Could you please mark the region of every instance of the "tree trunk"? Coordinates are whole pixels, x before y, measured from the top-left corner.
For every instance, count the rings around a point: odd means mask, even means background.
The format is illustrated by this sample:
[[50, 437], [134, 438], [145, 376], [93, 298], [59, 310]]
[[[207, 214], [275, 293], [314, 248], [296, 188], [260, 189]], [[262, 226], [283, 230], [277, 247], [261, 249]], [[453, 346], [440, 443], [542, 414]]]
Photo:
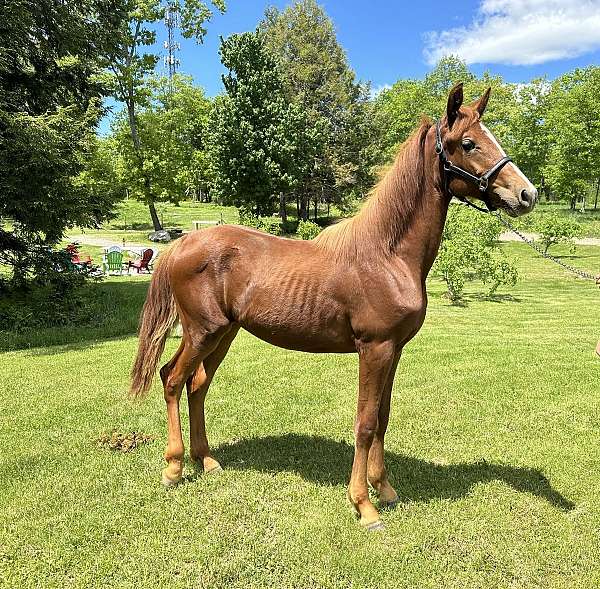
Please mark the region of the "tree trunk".
[[598, 178], [597, 184], [597, 188], [595, 196], [594, 209], [595, 211], [597, 208], [598, 199], [600, 188], [600, 178]]
[[577, 197], [578, 196], [573, 196], [570, 201], [570, 210], [572, 210], [574, 211], [576, 207]]
[[149, 209], [154, 229], [154, 231], [157, 231], [162, 230], [162, 226], [159, 219], [154, 202], [155, 201], [150, 201], [148, 204]]
[[281, 191], [279, 196], [280, 206], [279, 214], [283, 223], [287, 223], [287, 219], [286, 200], [284, 196], [284, 193]]
[[306, 221], [308, 218], [308, 197], [305, 191], [303, 190], [300, 195], [300, 206], [299, 219]]
[[158, 217], [154, 203], [154, 198], [152, 192], [150, 178], [143, 171], [143, 163], [144, 163], [140, 141], [137, 129], [137, 122], [135, 116], [135, 103], [131, 93], [126, 102], [127, 106], [129, 127], [136, 156], [139, 162], [140, 170], [143, 176], [145, 197], [148, 204], [153, 226], [155, 232], [163, 229], [162, 225]]

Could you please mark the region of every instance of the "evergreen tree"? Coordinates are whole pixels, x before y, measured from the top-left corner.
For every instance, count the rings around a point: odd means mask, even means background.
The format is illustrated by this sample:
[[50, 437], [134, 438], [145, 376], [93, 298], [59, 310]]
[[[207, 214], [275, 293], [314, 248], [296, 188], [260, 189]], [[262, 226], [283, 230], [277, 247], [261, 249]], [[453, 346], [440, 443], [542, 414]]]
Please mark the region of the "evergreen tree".
[[114, 50], [114, 41], [124, 13], [119, 2], [100, 0], [82, 0], [76, 3], [16, 0], [10, 3], [10, 15], [6, 3], [0, 15], [3, 24], [0, 37], [0, 264], [10, 266], [12, 283], [23, 285], [41, 268], [50, 266], [51, 247], [60, 240], [65, 229], [73, 225], [95, 226], [107, 216], [117, 195], [113, 191], [95, 191], [82, 175], [85, 165], [96, 154], [95, 129], [101, 115], [100, 102], [104, 90], [97, 78], [104, 57]]
[[281, 12], [275, 8], [268, 9], [259, 29], [265, 34], [267, 44], [280, 61], [284, 78], [284, 88], [289, 100], [303, 106], [312, 124], [321, 124], [326, 131], [323, 149], [315, 154], [314, 161], [297, 190], [300, 218], [307, 219], [309, 200], [324, 197], [342, 204], [351, 196], [364, 195], [373, 181], [372, 170], [377, 149], [369, 149], [374, 133], [373, 119], [367, 94], [369, 89], [356, 83], [354, 74], [350, 68], [344, 51], [337, 41], [334, 25], [322, 7], [314, 0], [299, 0]]
[[266, 46], [263, 35], [256, 32], [233, 35], [221, 43], [220, 53], [223, 65], [230, 71], [223, 78], [226, 93], [216, 99], [209, 127], [209, 153], [215, 194], [223, 202], [251, 210], [258, 215], [269, 214], [274, 210], [277, 196], [296, 187], [309, 170], [320, 147], [322, 131], [319, 121], [311, 122], [299, 105], [290, 103], [284, 90], [283, 80], [276, 60]]

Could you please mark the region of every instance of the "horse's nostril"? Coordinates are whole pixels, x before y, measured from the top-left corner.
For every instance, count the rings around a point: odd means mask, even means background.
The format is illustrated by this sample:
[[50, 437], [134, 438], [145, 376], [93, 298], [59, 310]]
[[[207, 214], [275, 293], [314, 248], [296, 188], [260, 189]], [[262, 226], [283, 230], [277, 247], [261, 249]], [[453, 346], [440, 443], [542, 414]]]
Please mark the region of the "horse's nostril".
[[534, 189], [532, 190], [523, 189], [520, 194], [520, 199], [523, 204], [529, 207], [533, 206], [537, 199], [537, 190]]

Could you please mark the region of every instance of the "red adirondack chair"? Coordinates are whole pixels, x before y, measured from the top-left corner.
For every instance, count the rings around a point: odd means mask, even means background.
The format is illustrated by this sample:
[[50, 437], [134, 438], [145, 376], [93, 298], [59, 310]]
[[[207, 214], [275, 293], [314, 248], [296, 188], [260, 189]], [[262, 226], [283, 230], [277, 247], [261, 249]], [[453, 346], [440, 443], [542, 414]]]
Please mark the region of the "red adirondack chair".
[[150, 248], [144, 250], [140, 258], [134, 261], [128, 261], [128, 271], [132, 268], [136, 269], [137, 273], [140, 273], [145, 270], [149, 273], [153, 272], [152, 271], [152, 264], [154, 253], [154, 250]]

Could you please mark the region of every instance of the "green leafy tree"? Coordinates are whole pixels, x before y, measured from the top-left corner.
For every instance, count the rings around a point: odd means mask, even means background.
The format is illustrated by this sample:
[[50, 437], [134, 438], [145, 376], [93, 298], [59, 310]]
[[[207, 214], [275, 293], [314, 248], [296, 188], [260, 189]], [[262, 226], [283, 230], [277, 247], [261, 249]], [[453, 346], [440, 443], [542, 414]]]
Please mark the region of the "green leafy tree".
[[514, 90], [515, 97], [514, 112], [510, 119], [510, 131], [507, 144], [511, 155], [528, 178], [541, 189], [545, 189], [545, 182], [543, 168], [547, 158], [549, 147], [549, 130], [547, 122], [548, 108], [548, 98], [551, 84], [542, 77], [527, 84], [517, 85]]
[[556, 79], [548, 96], [547, 123], [549, 141], [548, 156], [543, 171], [552, 192], [559, 198], [567, 198], [573, 210], [578, 200], [583, 200], [596, 184], [600, 178], [600, 66], [591, 66], [585, 69], [577, 69]]
[[568, 243], [571, 247], [571, 251], [575, 251], [575, 243], [574, 239], [580, 235], [581, 231], [581, 227], [577, 221], [554, 213], [547, 213], [539, 217], [534, 227], [539, 234], [539, 240], [544, 248], [544, 252], [547, 253], [550, 247], [559, 243]]
[[461, 205], [452, 204], [449, 209], [441, 244], [435, 266], [436, 271], [446, 283], [448, 288], [447, 295], [453, 302], [462, 298], [465, 282], [471, 280], [481, 280], [488, 288], [488, 295], [492, 295], [500, 285], [515, 285], [518, 275], [514, 263], [505, 256], [496, 244], [502, 227], [496, 219], [488, 215], [481, 215]]
[[[154, 71], [159, 58], [156, 52], [156, 37], [155, 24], [164, 17], [165, 6], [160, 0], [126, 0], [126, 16], [116, 39], [117, 50], [106, 56], [106, 64], [108, 71], [104, 81], [110, 85], [114, 97], [125, 105], [126, 114], [134, 157], [130, 165], [135, 166], [134, 177], [142, 179], [141, 192], [143, 200], [147, 203], [155, 230], [162, 229], [154, 203], [160, 196], [152, 182], [152, 172], [155, 168], [151, 155], [153, 147], [145, 145], [139, 129], [138, 111], [143, 107], [147, 107], [152, 98], [152, 89], [148, 84], [149, 78]], [[222, 12], [226, 9], [224, 0], [214, 0], [210, 3], [197, 0], [171, 0], [168, 5], [180, 14], [180, 27], [183, 37], [202, 42], [206, 31], [205, 25], [212, 16], [211, 6]], [[137, 185], [133, 189], [135, 193], [140, 193]]]
[[122, 112], [113, 125], [113, 147], [116, 155], [120, 160], [121, 181], [128, 189], [130, 195], [144, 201], [146, 181], [152, 186], [154, 201], [177, 201], [208, 191], [208, 164], [205, 157], [205, 140], [211, 104], [200, 88], [194, 86], [190, 78], [178, 75], [171, 81], [165, 78], [154, 78], [146, 82], [150, 95], [144, 106], [139, 108], [136, 116], [138, 136], [145, 149], [143, 170], [138, 167], [137, 152], [133, 143], [127, 114]]
[[511, 136], [511, 122], [515, 109], [514, 87], [503, 82], [502, 78], [485, 73], [477, 79], [462, 60], [452, 56], [442, 58], [431, 72], [422, 80], [399, 80], [389, 90], [383, 91], [376, 101], [376, 106], [378, 121], [383, 137], [383, 148], [388, 158], [395, 154], [399, 145], [405, 141], [424, 115], [434, 120], [443, 116], [446, 108], [448, 92], [454, 84], [461, 81], [465, 83], [465, 102], [474, 101], [484, 93], [488, 87], [492, 88], [492, 98], [486, 110], [485, 119], [486, 124], [497, 136], [499, 140], [505, 141]]
[[342, 204], [352, 196], [364, 194], [373, 182], [372, 169], [379, 151], [372, 147], [375, 133], [374, 120], [367, 94], [368, 88], [356, 83], [354, 74], [348, 64], [345, 52], [338, 42], [333, 24], [323, 8], [314, 0], [299, 0], [281, 11], [275, 8], [268, 9], [260, 26], [268, 46], [280, 61], [284, 79], [284, 88], [289, 101], [299, 105], [306, 111], [312, 125], [321, 125], [326, 132], [321, 151], [315, 151], [313, 164], [296, 190], [299, 206], [299, 217], [306, 219], [311, 198], [316, 202], [322, 198]]
[[384, 147], [386, 159], [390, 160], [397, 151], [399, 145], [407, 139], [427, 110], [427, 103], [429, 99], [424, 83], [418, 80], [399, 80], [389, 89], [384, 91], [377, 97], [375, 101], [378, 124], [381, 130], [382, 140]]
[[306, 221], [300, 220], [297, 230], [297, 234], [301, 239], [306, 240], [311, 240], [315, 238], [321, 231], [321, 227], [315, 223], [311, 221]]
[[105, 56], [114, 50], [113, 39], [120, 28], [123, 11], [120, 3], [100, 0], [83, 0], [77, 4], [42, 0], [36, 3], [16, 0], [10, 4], [10, 14], [3, 14], [0, 41], [0, 264], [8, 266], [13, 285], [25, 286], [32, 278], [41, 278], [46, 269], [60, 265], [51, 250], [69, 226], [95, 226], [109, 215], [114, 201], [115, 192], [94, 190], [82, 174], [89, 160], [95, 157], [95, 130], [102, 113], [99, 104], [105, 90], [97, 78]]
[[295, 188], [308, 171], [320, 146], [322, 128], [318, 123], [313, 125], [299, 105], [290, 103], [285, 94], [282, 77], [275, 58], [265, 45], [264, 37], [257, 32], [232, 35], [221, 43], [220, 53], [223, 65], [230, 71], [223, 78], [226, 94], [216, 98], [209, 126], [208, 142], [214, 194], [223, 202], [248, 209], [258, 216], [273, 212], [278, 194]]

